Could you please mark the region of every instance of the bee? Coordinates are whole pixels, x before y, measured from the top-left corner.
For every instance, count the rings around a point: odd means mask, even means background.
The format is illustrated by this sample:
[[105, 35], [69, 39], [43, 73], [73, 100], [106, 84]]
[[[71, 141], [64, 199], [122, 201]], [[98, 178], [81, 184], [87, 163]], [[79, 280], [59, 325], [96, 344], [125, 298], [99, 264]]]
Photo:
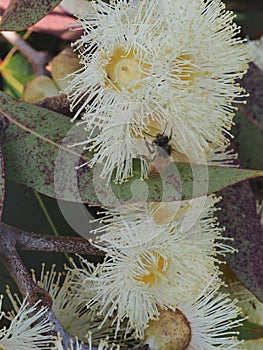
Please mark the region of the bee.
[[175, 151], [169, 143], [172, 138], [172, 128], [171, 131], [170, 136], [165, 135], [166, 126], [162, 133], [156, 133], [155, 137], [145, 132], [145, 134], [153, 138], [153, 141], [150, 143], [144, 138], [146, 146], [149, 152], [154, 157], [150, 161], [150, 163], [148, 175], [152, 177], [157, 176], [161, 173], [166, 170], [170, 162], [170, 158], [173, 153], [178, 160], [184, 162], [186, 161], [186, 156], [178, 151]]

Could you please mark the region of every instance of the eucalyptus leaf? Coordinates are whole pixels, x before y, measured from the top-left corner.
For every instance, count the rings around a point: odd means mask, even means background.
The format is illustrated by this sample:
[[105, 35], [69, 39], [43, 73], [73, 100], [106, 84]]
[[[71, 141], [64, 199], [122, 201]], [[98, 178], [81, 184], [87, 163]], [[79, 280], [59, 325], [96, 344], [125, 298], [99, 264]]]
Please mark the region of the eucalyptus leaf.
[[140, 180], [140, 162], [134, 159], [134, 177], [127, 182], [122, 184], [109, 183], [100, 177], [100, 164], [93, 169], [81, 165], [86, 163], [92, 155], [86, 152], [82, 154], [84, 148], [80, 145], [72, 148], [68, 146], [86, 139], [86, 133], [82, 126], [74, 124], [65, 116], [34, 105], [18, 101], [0, 91], [0, 101], [2, 121], [6, 126], [2, 133], [3, 151], [5, 156], [7, 177], [11, 180], [31, 187], [43, 194], [59, 199], [77, 202], [85, 202], [95, 205], [116, 205], [129, 201], [171, 201], [202, 196], [216, 191], [246, 179], [263, 175], [263, 171], [241, 169], [218, 166], [209, 166], [205, 164], [171, 163], [165, 172], [159, 176], [150, 178], [144, 181]]
[[23, 92], [24, 86], [29, 80], [33, 78], [32, 69], [30, 65], [26, 59], [18, 52], [7, 59], [5, 59], [0, 67], [0, 72], [3, 78], [4, 91], [10, 93], [13, 97], [17, 98], [21, 97]]
[[5, 174], [4, 163], [2, 150], [1, 143], [0, 146], [0, 221], [2, 216], [4, 203], [5, 189]]
[[262, 100], [263, 96], [263, 73], [261, 69], [257, 67], [254, 63], [250, 63], [249, 69], [247, 73], [244, 77], [242, 81], [242, 86], [244, 86], [249, 94], [247, 98], [247, 103], [240, 106], [241, 111], [259, 128], [263, 131], [263, 104]]
[[2, 17], [0, 24], [0, 31], [19, 31], [27, 28], [38, 22], [40, 20], [53, 10], [62, 0], [42, 0], [41, 2], [37, 1], [19, 0], [11, 0]]
[[260, 218], [256, 210], [256, 203], [249, 181], [244, 182], [224, 189], [220, 193], [223, 199], [220, 203], [221, 210], [217, 213], [221, 225], [226, 226], [226, 236], [234, 238], [233, 246], [238, 250], [235, 254], [228, 254], [226, 257], [227, 263], [238, 279], [263, 303], [263, 265], [262, 261], [263, 253], [263, 229], [260, 223]]
[[[250, 69], [242, 81], [242, 84], [249, 93], [247, 100], [247, 104], [241, 105], [235, 119], [236, 124], [233, 132], [235, 136], [235, 143], [237, 144], [239, 157], [243, 167], [253, 169], [263, 169], [263, 90], [263, 72], [254, 64], [250, 62]], [[254, 179], [251, 183], [256, 197], [261, 200], [263, 199], [263, 183], [262, 179]]]

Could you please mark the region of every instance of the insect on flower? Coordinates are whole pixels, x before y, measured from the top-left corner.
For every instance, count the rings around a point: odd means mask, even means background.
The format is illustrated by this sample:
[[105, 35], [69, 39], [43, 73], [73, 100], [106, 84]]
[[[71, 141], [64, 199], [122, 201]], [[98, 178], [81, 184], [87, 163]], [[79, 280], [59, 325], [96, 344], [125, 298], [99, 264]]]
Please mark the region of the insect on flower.
[[150, 162], [149, 170], [148, 174], [152, 177], [157, 176], [164, 171], [165, 171], [169, 164], [171, 155], [175, 156], [176, 160], [183, 162], [187, 162], [187, 158], [184, 154], [179, 152], [172, 148], [171, 142], [173, 129], [171, 127], [170, 137], [165, 134], [167, 123], [164, 130], [162, 133], [158, 133], [154, 136], [149, 134], [145, 132], [143, 133], [155, 139], [150, 143], [144, 138], [146, 146], [151, 155], [155, 154], [154, 155]]

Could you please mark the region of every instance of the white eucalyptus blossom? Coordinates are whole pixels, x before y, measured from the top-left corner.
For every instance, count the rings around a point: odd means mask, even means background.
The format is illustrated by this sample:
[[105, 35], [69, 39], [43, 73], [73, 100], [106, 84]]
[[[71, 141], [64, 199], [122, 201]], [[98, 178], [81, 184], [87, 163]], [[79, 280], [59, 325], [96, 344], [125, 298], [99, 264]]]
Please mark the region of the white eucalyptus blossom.
[[[95, 294], [88, 303], [89, 308], [96, 308], [103, 318], [103, 322], [111, 322], [116, 325], [116, 335], [124, 322], [126, 326], [127, 333], [134, 331], [135, 337], [142, 338], [144, 331], [149, 321], [158, 318], [160, 308], [166, 308], [175, 309], [182, 300], [191, 301], [195, 299], [214, 275], [219, 275], [218, 266], [219, 260], [216, 254], [224, 254], [235, 250], [228, 246], [222, 236], [222, 231], [213, 216], [215, 210], [213, 206], [218, 200], [211, 196], [208, 200], [201, 216], [188, 231], [182, 231], [181, 225], [187, 211], [189, 202], [180, 203], [177, 212], [173, 212], [173, 208], [163, 203], [159, 204], [129, 205], [107, 211], [102, 221], [106, 225], [94, 231], [97, 236], [94, 241], [97, 247], [105, 251], [106, 257], [104, 262], [96, 267], [92, 276], [87, 276], [83, 278], [92, 281]], [[219, 279], [214, 279], [215, 285], [219, 284]]]
[[11, 312], [6, 315], [2, 310], [1, 312], [3, 296], [0, 296], [0, 320], [4, 317], [10, 321], [10, 326], [0, 329], [0, 349], [7, 350], [29, 350], [50, 349], [54, 341], [54, 337], [50, 335], [52, 331], [52, 326], [49, 320], [45, 316], [46, 308], [38, 309], [36, 305], [29, 307], [28, 304], [27, 299], [25, 298], [16, 312]]
[[[182, 303], [178, 305], [174, 318], [170, 310], [161, 310], [159, 320], [151, 321], [148, 328], [146, 329], [144, 343], [149, 344], [150, 350], [156, 350], [166, 348], [159, 346], [165, 342], [166, 346], [180, 341], [180, 345], [185, 345], [180, 347], [170, 347], [170, 349], [174, 348], [188, 350], [237, 350], [242, 348], [242, 342], [236, 338], [238, 333], [237, 327], [241, 325], [243, 319], [240, 316], [240, 308], [236, 306], [237, 300], [232, 301], [228, 294], [219, 293], [218, 289], [208, 288], [192, 303]], [[176, 322], [180, 316], [178, 329], [175, 329], [172, 321]], [[173, 336], [175, 331], [177, 332], [177, 337]], [[185, 331], [183, 334], [181, 331], [182, 327]]]
[[[196, 241], [195, 245], [199, 246], [201, 251], [205, 251], [207, 255], [222, 255], [235, 252], [235, 249], [231, 245], [232, 239], [222, 235], [224, 230], [220, 225], [216, 216], [216, 212], [221, 209], [215, 206], [220, 202], [221, 198], [217, 198], [214, 194], [207, 197], [203, 197], [203, 207], [200, 213], [200, 207], [197, 207], [198, 199], [186, 200], [175, 202], [149, 202], [124, 205], [116, 208], [105, 209], [99, 212], [101, 218], [92, 222], [100, 221], [101, 226], [91, 231], [96, 237], [93, 241], [102, 249], [111, 247], [115, 247], [120, 249], [135, 244], [133, 235], [129, 236], [129, 230], [137, 227], [139, 231], [143, 231], [146, 226], [152, 227], [156, 226], [154, 230], [158, 236], [159, 231], [165, 230], [175, 235], [182, 236], [184, 240]], [[137, 240], [141, 243], [146, 243], [148, 239], [152, 240], [155, 236], [154, 232], [143, 236]], [[192, 225], [185, 225], [187, 222]], [[187, 229], [191, 226], [190, 230]]]
[[[106, 341], [107, 340], [101, 340], [98, 345], [97, 348], [97, 350], [111, 350], [115, 349], [117, 350], [120, 348], [119, 347], [114, 345], [110, 346]], [[80, 343], [77, 338], [74, 341], [70, 340], [70, 347], [66, 350], [82, 350], [83, 348], [83, 343]], [[54, 346], [53, 350], [64, 350], [64, 348], [62, 344], [62, 338], [59, 336], [56, 343], [55, 348]], [[88, 332], [87, 339], [89, 350], [93, 350], [92, 349], [94, 346], [91, 332]]]
[[[98, 162], [105, 162], [101, 176], [110, 178], [116, 167], [115, 181], [121, 181], [133, 175], [132, 168], [132, 158], [139, 157], [143, 165], [145, 161], [141, 154], [137, 143], [142, 141], [152, 122], [159, 122], [161, 132], [167, 127], [167, 133], [172, 132], [171, 145], [180, 152], [186, 146], [185, 139], [190, 150], [190, 159], [195, 150], [196, 142], [206, 152], [211, 146], [224, 148], [227, 142], [226, 136], [231, 128], [234, 112], [233, 101], [240, 102], [244, 96], [243, 90], [236, 81], [246, 72], [248, 59], [247, 49], [239, 35], [240, 29], [233, 21], [233, 13], [225, 10], [225, 5], [219, 0], [140, 0], [116, 0], [107, 4], [101, 1], [91, 3], [92, 11], [84, 17], [79, 17], [77, 27], [83, 29], [83, 35], [74, 45], [79, 54], [83, 68], [73, 74], [71, 83], [65, 90], [71, 102], [71, 107], [78, 109], [74, 119], [83, 112], [83, 123], [87, 131], [87, 139], [82, 142], [86, 149], [95, 153], [88, 165], [92, 166]], [[147, 176], [144, 165], [142, 175]], [[184, 153], [189, 157], [189, 152], [187, 148]]]
[[[93, 346], [100, 346], [108, 344], [114, 345], [117, 343], [122, 346], [130, 345], [133, 347], [138, 344], [131, 336], [127, 336], [124, 340], [122, 336], [126, 330], [122, 328], [117, 339], [115, 336], [115, 329], [110, 322], [106, 322], [101, 328], [102, 318], [97, 315], [98, 311], [95, 307], [87, 309], [86, 305], [88, 300], [92, 299], [96, 294], [94, 283], [90, 277], [94, 275], [95, 265], [80, 258], [78, 265], [71, 259], [71, 268], [65, 267], [66, 273], [56, 272], [55, 265], [48, 271], [43, 263], [40, 277], [36, 276], [34, 271], [32, 271], [34, 281], [42, 288], [48, 291], [52, 299], [52, 310], [61, 324], [68, 333], [80, 341], [87, 343], [92, 335], [92, 340]], [[15, 298], [8, 288], [7, 294], [15, 309], [20, 302], [19, 297]], [[56, 344], [62, 343], [59, 336]], [[55, 349], [60, 349], [59, 345], [56, 345]], [[82, 269], [85, 265], [85, 271]], [[77, 342], [81, 348], [81, 344]]]

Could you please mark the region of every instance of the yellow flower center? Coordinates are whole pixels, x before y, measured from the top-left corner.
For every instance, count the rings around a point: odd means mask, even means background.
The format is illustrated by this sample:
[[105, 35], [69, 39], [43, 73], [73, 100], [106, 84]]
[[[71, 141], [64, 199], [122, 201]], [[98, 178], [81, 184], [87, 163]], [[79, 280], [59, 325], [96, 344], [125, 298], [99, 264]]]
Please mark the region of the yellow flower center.
[[141, 262], [146, 273], [140, 275], [136, 275], [134, 278], [136, 281], [141, 282], [146, 285], [150, 287], [152, 287], [158, 285], [168, 273], [170, 267], [170, 263], [169, 259], [166, 259], [158, 253], [153, 251], [151, 251], [148, 255], [147, 257], [143, 257], [141, 258]]
[[137, 82], [145, 76], [145, 74], [141, 69], [147, 65], [142, 64], [135, 56], [133, 49], [126, 53], [123, 48], [119, 47], [114, 50], [114, 52], [109, 61], [109, 62], [104, 68], [106, 71], [111, 85], [113, 85], [118, 91], [125, 87], [129, 91], [139, 88], [140, 84]]

